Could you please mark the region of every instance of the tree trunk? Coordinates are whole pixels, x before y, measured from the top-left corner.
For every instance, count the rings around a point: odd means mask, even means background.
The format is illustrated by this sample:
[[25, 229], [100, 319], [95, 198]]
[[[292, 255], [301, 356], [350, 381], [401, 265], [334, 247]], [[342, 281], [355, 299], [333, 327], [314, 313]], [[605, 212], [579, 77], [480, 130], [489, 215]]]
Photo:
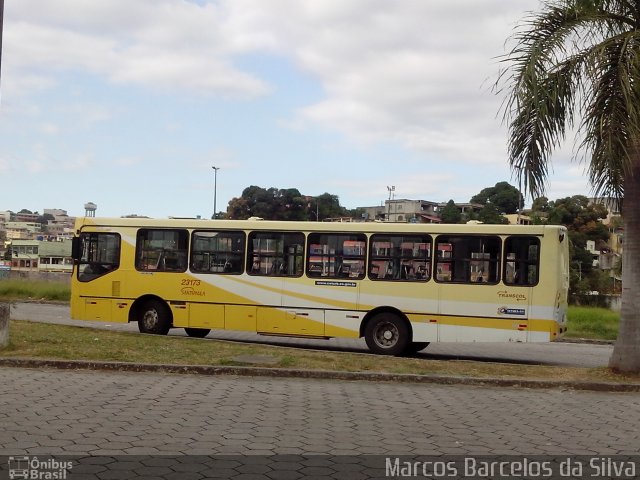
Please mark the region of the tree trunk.
[[633, 166], [632, 171], [625, 176], [624, 184], [623, 223], [624, 228], [622, 266], [622, 300], [620, 326], [618, 335], [609, 364], [612, 369], [623, 372], [640, 372], [640, 149], [637, 145], [632, 155]]
[[8, 303], [0, 303], [0, 348], [8, 347], [9, 339], [9, 328], [10, 306]]

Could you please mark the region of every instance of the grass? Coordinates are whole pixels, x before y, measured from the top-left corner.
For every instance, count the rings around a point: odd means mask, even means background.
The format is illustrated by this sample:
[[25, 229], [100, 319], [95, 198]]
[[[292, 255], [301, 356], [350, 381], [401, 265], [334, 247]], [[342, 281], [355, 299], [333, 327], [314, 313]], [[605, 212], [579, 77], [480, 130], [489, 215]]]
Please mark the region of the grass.
[[568, 316], [568, 329], [565, 336], [569, 338], [580, 338], [610, 340], [615, 340], [618, 333], [618, 326], [620, 314], [604, 308], [571, 306], [569, 309]]
[[481, 378], [532, 379], [548, 380], [626, 382], [640, 383], [640, 375], [626, 375], [616, 374], [605, 368], [584, 368], [520, 365], [450, 360], [442, 361], [419, 358], [400, 358], [351, 353], [307, 350], [285, 347], [239, 343], [208, 339], [201, 340], [184, 337], [169, 337], [105, 331], [86, 328], [13, 320], [11, 324], [10, 346], [0, 351], [0, 358], [5, 357], [133, 362], [131, 363], [227, 366], [239, 365], [246, 366], [246, 362], [236, 358], [244, 355], [257, 356], [269, 356], [276, 361], [272, 368], [343, 371], [348, 372], [378, 372], [385, 373], [458, 376]]
[[70, 285], [59, 282], [32, 281], [20, 280], [0, 280], [0, 300], [10, 301], [25, 300], [69, 301], [70, 297]]

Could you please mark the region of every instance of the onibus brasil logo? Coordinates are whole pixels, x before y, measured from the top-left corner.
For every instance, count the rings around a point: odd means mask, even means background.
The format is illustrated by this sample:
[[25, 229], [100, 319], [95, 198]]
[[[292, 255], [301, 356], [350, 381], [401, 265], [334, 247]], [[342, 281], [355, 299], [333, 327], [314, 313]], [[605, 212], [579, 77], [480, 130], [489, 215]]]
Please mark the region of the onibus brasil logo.
[[8, 460], [9, 472], [9, 476], [10, 480], [18, 479], [39, 480], [65, 480], [69, 472], [72, 468], [72, 461], [61, 461], [51, 458], [44, 460], [40, 460], [36, 457], [22, 456], [10, 456]]

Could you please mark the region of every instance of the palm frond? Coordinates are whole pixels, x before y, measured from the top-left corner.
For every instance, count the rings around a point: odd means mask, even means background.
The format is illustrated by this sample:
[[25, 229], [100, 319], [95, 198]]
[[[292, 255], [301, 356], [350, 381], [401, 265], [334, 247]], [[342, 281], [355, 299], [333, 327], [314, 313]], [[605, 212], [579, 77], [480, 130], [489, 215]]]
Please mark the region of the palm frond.
[[638, 57], [640, 50], [640, 33], [635, 31], [618, 35], [606, 40], [592, 49], [590, 53], [590, 64], [587, 73], [591, 80], [589, 90], [585, 96], [584, 117], [580, 131], [585, 135], [580, 148], [590, 157], [588, 173], [595, 194], [622, 199], [624, 191], [624, 179], [631, 171], [629, 150], [634, 139], [640, 138], [640, 95], [636, 79], [640, 78], [640, 61]]
[[[600, 44], [613, 36], [635, 29], [635, 17], [639, 15], [637, 2], [629, 0], [560, 0], [544, 2], [542, 11], [528, 16], [521, 31], [514, 35], [515, 47], [501, 60], [509, 65], [500, 73], [496, 86], [506, 83], [507, 88], [496, 88], [497, 93], [508, 89], [508, 96], [503, 105], [504, 119], [509, 125], [509, 161], [520, 182], [534, 196], [544, 194], [544, 186], [548, 173], [551, 154], [564, 138], [568, 127], [573, 125], [575, 115], [584, 109], [600, 109], [609, 96], [601, 87], [620, 88], [623, 74], [617, 79], [600, 77], [595, 73], [614, 60], [614, 51], [609, 51]], [[590, 177], [597, 191], [615, 191], [612, 187], [621, 178], [614, 175], [619, 167], [613, 161], [614, 155], [624, 153], [622, 146], [627, 142], [615, 133], [622, 126], [620, 116], [632, 109], [629, 104], [631, 89], [626, 89], [624, 102], [617, 106], [608, 104], [609, 141], [603, 143], [596, 139], [598, 121], [594, 110], [581, 124], [585, 132], [591, 132], [583, 144], [585, 151], [598, 152], [609, 151], [609, 163], [601, 154], [598, 160], [590, 170]], [[583, 98], [594, 98], [596, 92], [601, 96], [590, 103], [584, 103]], [[614, 135], [619, 144], [614, 143]], [[601, 64], [606, 57], [605, 65]]]

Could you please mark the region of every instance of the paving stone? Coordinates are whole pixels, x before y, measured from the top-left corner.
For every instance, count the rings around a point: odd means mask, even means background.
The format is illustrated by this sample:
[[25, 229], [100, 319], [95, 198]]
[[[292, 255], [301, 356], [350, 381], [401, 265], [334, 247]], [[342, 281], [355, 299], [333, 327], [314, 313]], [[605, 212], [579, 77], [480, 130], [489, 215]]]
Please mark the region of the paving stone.
[[[343, 458], [360, 458], [364, 455], [493, 454], [637, 454], [640, 441], [640, 396], [636, 394], [499, 388], [273, 378], [221, 377], [0, 368], [0, 455], [50, 454], [137, 455], [161, 460], [161, 464], [148, 466], [161, 478], [178, 478], [170, 463], [179, 460], [157, 455], [191, 455], [252, 454], [241, 462], [232, 461], [207, 469], [207, 476], [218, 478], [250, 478], [258, 473], [264, 478], [299, 479], [304, 467], [311, 478], [325, 474], [330, 478], [340, 478], [335, 467]], [[287, 462], [286, 477], [269, 476], [264, 462], [287, 454], [312, 456], [308, 463], [297, 456]], [[354, 479], [380, 476], [380, 470], [363, 468], [358, 462], [349, 464]], [[195, 479], [202, 471], [197, 463], [187, 464], [183, 474]], [[107, 473], [118, 474], [123, 458], [118, 458]], [[151, 478], [150, 471], [140, 471], [141, 476]], [[254, 466], [239, 472], [239, 466]], [[41, 390], [46, 382], [46, 396]]]

